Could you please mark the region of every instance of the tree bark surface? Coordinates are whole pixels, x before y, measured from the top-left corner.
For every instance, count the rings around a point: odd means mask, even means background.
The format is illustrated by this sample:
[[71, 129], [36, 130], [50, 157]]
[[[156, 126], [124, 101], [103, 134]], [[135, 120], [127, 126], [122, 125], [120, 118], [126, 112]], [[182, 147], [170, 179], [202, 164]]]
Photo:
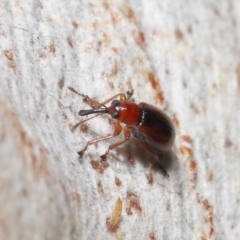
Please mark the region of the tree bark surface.
[[[235, 0], [157, 1], [132, 0], [104, 1], [59, 0], [43, 1], [18, 1], [0, 0], [0, 7], [0, 215], [0, 239], [29, 239], [34, 240], [51, 239], [128, 239], [203, 240], [207, 239], [230, 240], [240, 239], [240, 103], [240, 2]], [[89, 146], [82, 158], [78, 158], [77, 152], [90, 140], [113, 133], [113, 123], [108, 116], [98, 116], [72, 131], [72, 126], [87, 117], [81, 117], [77, 114], [80, 109], [89, 109], [84, 99], [68, 90], [68, 86], [101, 102], [120, 92], [134, 91], [133, 98], [136, 103], [145, 102], [164, 110], [173, 121], [176, 132], [176, 140], [171, 152], [162, 156], [160, 161], [169, 163], [167, 169], [170, 178], [165, 177], [159, 168], [148, 163], [154, 163], [154, 157], [143, 149], [137, 140], [132, 138], [125, 144], [111, 151], [105, 163], [100, 162], [100, 157], [111, 144], [123, 139], [123, 134], [111, 140]]]

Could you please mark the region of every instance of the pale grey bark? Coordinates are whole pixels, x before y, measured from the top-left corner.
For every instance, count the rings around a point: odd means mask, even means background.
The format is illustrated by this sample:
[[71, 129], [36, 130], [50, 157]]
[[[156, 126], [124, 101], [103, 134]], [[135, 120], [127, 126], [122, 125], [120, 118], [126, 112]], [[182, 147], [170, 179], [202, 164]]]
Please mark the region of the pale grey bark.
[[[235, 0], [173, 1], [79, 1], [75, 0], [67, 1], [14, 1], [0, 0], [0, 7], [0, 148], [0, 239], [170, 239], [188, 240], [193, 239], [240, 239], [240, 136], [240, 2]], [[71, 86], [80, 92], [102, 101], [120, 92], [133, 90], [135, 102], [146, 102], [165, 110], [173, 120], [176, 128], [176, 139], [172, 154], [172, 167], [168, 168], [169, 178], [164, 177], [159, 169], [153, 168], [153, 183], [149, 184], [146, 174], [148, 170], [148, 160], [153, 158], [134, 140], [112, 151], [107, 158], [109, 166], [100, 173], [91, 161], [97, 161], [111, 143], [118, 141], [121, 137], [89, 147], [80, 162], [76, 154], [88, 140], [109, 134], [114, 130], [106, 117], [100, 117], [88, 122], [88, 131], [71, 131], [71, 126], [81, 119], [77, 114], [78, 110], [89, 108], [81, 98], [68, 90], [66, 86]], [[106, 221], [115, 211], [117, 218], [121, 208], [116, 208], [118, 197], [122, 203], [119, 226], [115, 233], [110, 233]], [[136, 207], [129, 208], [134, 201]]]

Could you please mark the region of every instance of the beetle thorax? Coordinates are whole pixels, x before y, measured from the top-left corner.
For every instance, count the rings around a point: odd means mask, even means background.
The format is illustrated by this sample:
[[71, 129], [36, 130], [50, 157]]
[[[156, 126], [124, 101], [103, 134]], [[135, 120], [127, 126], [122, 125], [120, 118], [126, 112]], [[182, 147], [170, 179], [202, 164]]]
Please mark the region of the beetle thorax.
[[141, 118], [142, 112], [138, 105], [131, 101], [126, 101], [122, 102], [117, 100], [113, 100], [109, 108], [107, 108], [107, 112], [111, 115], [111, 117], [118, 120], [123, 123], [127, 125], [137, 125], [141, 122]]

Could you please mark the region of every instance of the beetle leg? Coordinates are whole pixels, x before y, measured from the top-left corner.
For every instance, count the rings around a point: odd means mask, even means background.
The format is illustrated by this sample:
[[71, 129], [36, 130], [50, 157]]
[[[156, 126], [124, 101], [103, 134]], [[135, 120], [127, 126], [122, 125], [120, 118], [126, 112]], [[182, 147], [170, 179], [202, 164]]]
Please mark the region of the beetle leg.
[[92, 141], [87, 142], [87, 143], [84, 148], [80, 151], [78, 153], [79, 157], [82, 157], [85, 151], [87, 150], [88, 146], [99, 142], [102, 141], [113, 138], [114, 137], [120, 134], [122, 130], [122, 128], [121, 124], [117, 121], [115, 123], [115, 127], [113, 135], [103, 137], [91, 140]]
[[131, 128], [127, 126], [125, 126], [124, 129], [124, 140], [121, 141], [114, 144], [110, 145], [108, 149], [105, 153], [106, 154], [104, 154], [100, 156], [102, 160], [105, 160], [110, 150], [112, 150], [112, 149], [121, 145], [128, 141], [131, 135]]
[[117, 98], [118, 97], [120, 97], [120, 101], [126, 101], [127, 98], [125, 94], [124, 93], [121, 93], [117, 94], [113, 96], [100, 104], [104, 106], [106, 103], [107, 103]]
[[129, 100], [132, 96], [134, 92], [134, 90], [130, 91], [127, 91], [127, 100]]
[[169, 179], [169, 175], [165, 169], [161, 164], [161, 160], [159, 158], [159, 151], [158, 153], [158, 154], [157, 154], [150, 149], [147, 145], [142, 142], [139, 143], [153, 156], [158, 165], [158, 167], [159, 167], [161, 171], [164, 176], [164, 177], [168, 177]]
[[169, 175], [166, 170], [161, 164], [161, 162], [158, 156], [154, 155], [154, 157], [156, 160], [158, 164], [158, 166], [160, 169], [164, 177], [170, 178], [169, 177]]

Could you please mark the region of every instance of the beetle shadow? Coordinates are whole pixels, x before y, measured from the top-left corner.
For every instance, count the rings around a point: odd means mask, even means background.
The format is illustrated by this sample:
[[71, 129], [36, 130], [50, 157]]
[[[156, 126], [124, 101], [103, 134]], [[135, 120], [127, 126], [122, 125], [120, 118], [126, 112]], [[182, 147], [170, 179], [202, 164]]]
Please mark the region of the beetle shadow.
[[130, 165], [134, 165], [136, 158], [144, 167], [148, 168], [151, 163], [153, 171], [154, 170], [159, 171], [163, 173], [163, 175], [167, 175], [168, 171], [177, 168], [177, 157], [173, 150], [162, 152], [157, 153], [155, 156], [142, 146], [137, 139], [133, 138], [132, 138], [121, 148], [116, 148], [117, 155], [122, 155], [126, 159], [127, 159]]

